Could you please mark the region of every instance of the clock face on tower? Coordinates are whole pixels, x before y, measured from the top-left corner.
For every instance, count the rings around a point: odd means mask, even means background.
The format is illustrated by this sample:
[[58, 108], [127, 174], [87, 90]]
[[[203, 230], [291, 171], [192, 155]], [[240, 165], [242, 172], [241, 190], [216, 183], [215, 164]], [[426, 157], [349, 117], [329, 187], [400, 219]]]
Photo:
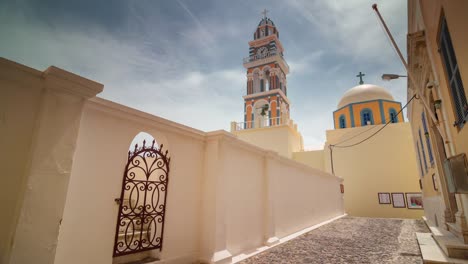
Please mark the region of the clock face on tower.
[[266, 56], [268, 51], [269, 50], [265, 47], [262, 47], [258, 49], [257, 52], [257, 56], [260, 58], [262, 58]]

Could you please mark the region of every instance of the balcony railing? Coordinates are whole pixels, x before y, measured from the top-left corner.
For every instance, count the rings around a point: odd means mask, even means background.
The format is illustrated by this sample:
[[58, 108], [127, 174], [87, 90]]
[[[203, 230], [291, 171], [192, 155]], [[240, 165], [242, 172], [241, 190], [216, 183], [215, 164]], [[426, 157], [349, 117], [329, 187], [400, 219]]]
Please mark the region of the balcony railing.
[[233, 122], [234, 126], [234, 127], [231, 128], [235, 131], [258, 128], [268, 127], [272, 127], [282, 125], [289, 124], [291, 120], [289, 119], [285, 120], [280, 117], [276, 117], [274, 118], [268, 118], [258, 119], [253, 121], [241, 122]]

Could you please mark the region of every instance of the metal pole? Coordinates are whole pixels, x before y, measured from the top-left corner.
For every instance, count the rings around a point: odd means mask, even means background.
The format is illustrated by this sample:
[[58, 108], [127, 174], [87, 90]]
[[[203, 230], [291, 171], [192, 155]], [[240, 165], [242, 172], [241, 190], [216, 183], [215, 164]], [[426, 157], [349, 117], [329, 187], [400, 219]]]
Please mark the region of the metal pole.
[[406, 70], [409, 78], [413, 87], [414, 87], [414, 91], [419, 97], [434, 123], [439, 131], [445, 142], [447, 141], [445, 134], [441, 129], [438, 121], [435, 115], [425, 100], [426, 99], [422, 96], [417, 87], [416, 82], [413, 77], [409, 70], [408, 65], [402, 54], [391, 33], [388, 28], [377, 7], [377, 4], [373, 4], [372, 7], [376, 13], [384, 28], [400, 58], [400, 59]]

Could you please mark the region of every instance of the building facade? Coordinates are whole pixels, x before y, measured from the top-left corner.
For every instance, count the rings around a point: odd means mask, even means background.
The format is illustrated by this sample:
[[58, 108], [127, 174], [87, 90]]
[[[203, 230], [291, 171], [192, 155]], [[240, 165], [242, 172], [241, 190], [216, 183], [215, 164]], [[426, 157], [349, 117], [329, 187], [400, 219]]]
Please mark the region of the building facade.
[[432, 226], [448, 232], [434, 236], [438, 241], [448, 237], [455, 236], [459, 241], [451, 241], [455, 244], [459, 243], [457, 253], [450, 249], [450, 245], [439, 243], [440, 247], [445, 247], [451, 257], [467, 256], [468, 230], [466, 219], [468, 206], [468, 198], [466, 184], [468, 176], [468, 168], [466, 157], [468, 150], [468, 129], [465, 124], [468, 119], [468, 105], [467, 100], [468, 88], [468, 52], [466, 45], [468, 38], [466, 31], [468, 24], [466, 13], [468, 9], [468, 2], [461, 0], [447, 1], [443, 0], [429, 1], [408, 0], [408, 73], [412, 79], [408, 80], [408, 98], [415, 94], [419, 99], [408, 109], [408, 117], [411, 122], [423, 191], [427, 222]]

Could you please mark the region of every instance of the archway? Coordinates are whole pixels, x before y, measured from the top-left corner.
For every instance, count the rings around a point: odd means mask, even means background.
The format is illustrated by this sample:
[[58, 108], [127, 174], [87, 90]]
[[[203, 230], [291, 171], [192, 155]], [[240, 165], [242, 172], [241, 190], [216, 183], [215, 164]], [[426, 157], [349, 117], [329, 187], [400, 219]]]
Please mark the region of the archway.
[[118, 215], [113, 253], [114, 257], [162, 248], [167, 191], [169, 176], [169, 167], [170, 159], [168, 156], [168, 151], [163, 149], [163, 143], [159, 146], [155, 139], [148, 133], [140, 132], [133, 140], [128, 153], [128, 160], [125, 166], [121, 193], [120, 198], [115, 200], [119, 205]]

